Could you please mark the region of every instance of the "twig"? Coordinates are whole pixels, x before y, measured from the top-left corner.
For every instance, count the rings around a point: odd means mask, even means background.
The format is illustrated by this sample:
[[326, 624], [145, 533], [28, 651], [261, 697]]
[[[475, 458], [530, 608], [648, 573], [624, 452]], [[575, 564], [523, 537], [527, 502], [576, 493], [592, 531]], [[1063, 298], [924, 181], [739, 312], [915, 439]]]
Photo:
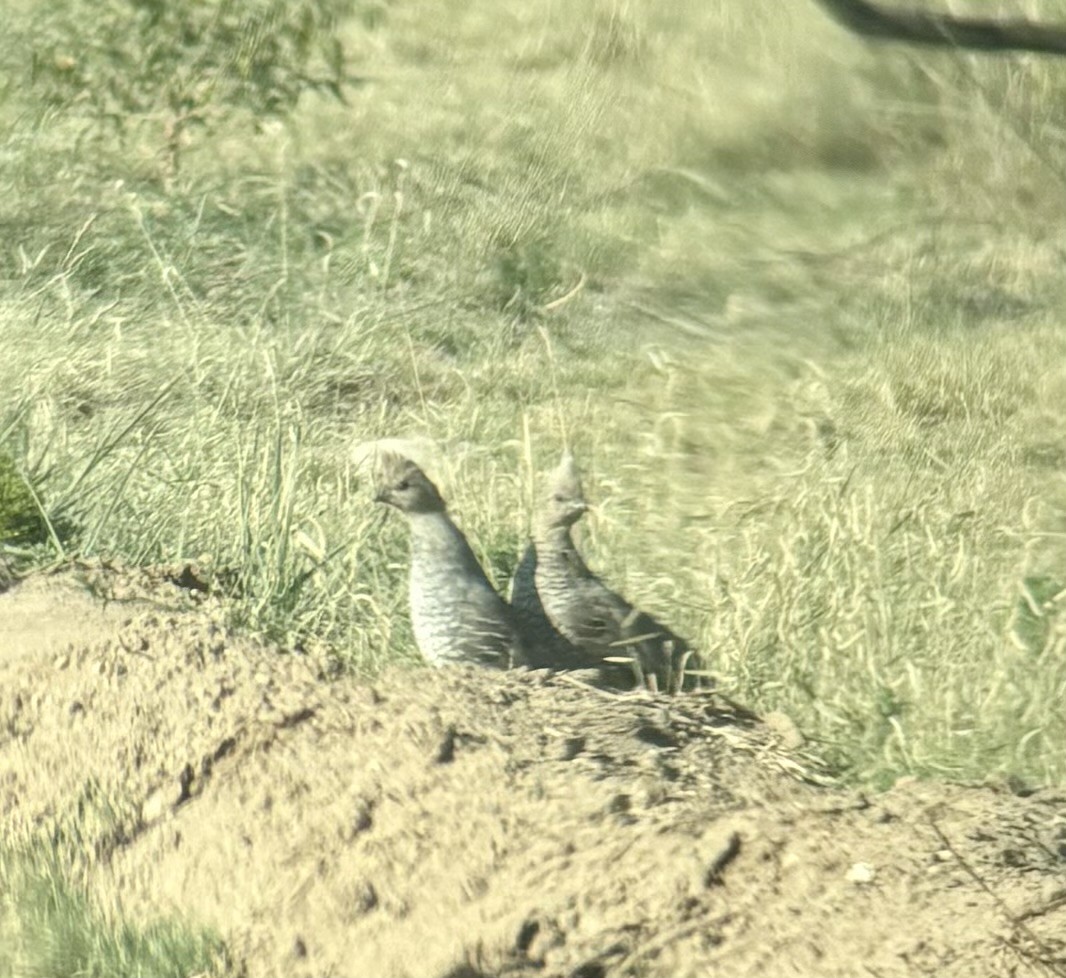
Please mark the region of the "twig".
[[[963, 869], [991, 899], [1016, 932], [1024, 934], [1040, 952], [1039, 960], [1054, 971], [1057, 975], [1066, 976], [1066, 970], [1061, 952], [1047, 943], [1026, 924], [1024, 918], [1012, 912], [1003, 900], [989, 885], [984, 879], [960, 854], [934, 819], [930, 818], [930, 825], [944, 848], [952, 854]], [[1027, 960], [1035, 956], [1007, 941], [1006, 943], [1021, 957]]]

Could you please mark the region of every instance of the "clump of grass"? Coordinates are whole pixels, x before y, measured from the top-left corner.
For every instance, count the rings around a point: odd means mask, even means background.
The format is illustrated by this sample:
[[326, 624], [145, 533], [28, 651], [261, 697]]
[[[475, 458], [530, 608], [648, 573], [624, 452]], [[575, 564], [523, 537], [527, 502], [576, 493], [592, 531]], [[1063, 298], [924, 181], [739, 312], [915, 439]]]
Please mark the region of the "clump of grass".
[[[598, 439], [587, 451], [608, 474], [592, 492], [605, 496], [592, 536], [601, 567], [696, 638], [733, 696], [788, 711], [854, 779], [884, 785], [906, 772], [974, 778], [996, 771], [1039, 782], [1060, 780], [1065, 771], [1055, 748], [1066, 736], [1056, 702], [1066, 685], [1062, 656], [1064, 592], [1060, 569], [1066, 554], [1066, 507], [1038, 461], [1025, 465], [1027, 443], [1043, 441], [1043, 424], [1061, 425], [1062, 334], [1052, 327], [1030, 331], [1031, 344], [1018, 344], [1015, 334], [972, 337], [961, 351], [958, 335], [911, 334], [823, 374], [782, 354], [775, 365], [694, 364], [657, 358], [629, 387], [645, 390], [646, 430], [627, 452], [611, 447], [617, 436]], [[631, 542], [635, 533], [645, 542], [636, 556]], [[599, 416], [594, 430], [610, 429], [611, 421]]]
[[[1017, 751], [1025, 735], [1057, 739], [1064, 734], [1049, 703], [1047, 689], [1059, 689], [1066, 678], [1054, 661], [1044, 662], [1038, 675], [1032, 675], [1033, 655], [1011, 641], [1009, 611], [1024, 571], [1024, 547], [1006, 538], [986, 503], [1004, 504], [1003, 485], [976, 485], [969, 492], [931, 493], [923, 500], [894, 498], [867, 478], [822, 475], [818, 480], [802, 479], [781, 513], [777, 543], [752, 546], [751, 558], [763, 573], [728, 592], [735, 631], [730, 644], [744, 688], [806, 718], [805, 723], [859, 779], [886, 783], [907, 770], [966, 777], [998, 769], [1031, 776], [1030, 757]], [[1037, 727], [1020, 733], [1017, 744], [1000, 740], [1019, 715], [1040, 716], [1039, 700], [1047, 711]]]
[[219, 936], [183, 922], [162, 920], [141, 927], [109, 918], [95, 908], [84, 893], [69, 882], [54, 855], [40, 845], [18, 849], [0, 845], [0, 971], [29, 978], [140, 978], [151, 975], [160, 978], [187, 978], [191, 975], [223, 975], [233, 972]]
[[38, 542], [44, 534], [44, 525], [36, 495], [10, 455], [0, 451], [0, 544], [9, 544], [23, 545]]

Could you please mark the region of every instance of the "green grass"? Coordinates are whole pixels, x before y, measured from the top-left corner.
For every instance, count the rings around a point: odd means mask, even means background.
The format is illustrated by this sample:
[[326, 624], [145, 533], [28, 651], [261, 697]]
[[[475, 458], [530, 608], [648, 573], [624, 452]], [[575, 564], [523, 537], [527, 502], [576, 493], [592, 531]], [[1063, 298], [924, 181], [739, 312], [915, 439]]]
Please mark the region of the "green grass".
[[[127, 114], [119, 128], [32, 81], [24, 46], [95, 65], [92, 45], [34, 42], [32, 4], [0, 45], [0, 60], [15, 71], [0, 104], [0, 214], [8, 242], [0, 254], [0, 434], [21, 481], [39, 494], [51, 532], [18, 560], [97, 552], [139, 562], [198, 558], [216, 571], [235, 622], [291, 645], [322, 644], [357, 672], [415, 657], [405, 606], [404, 527], [373, 505], [352, 447], [381, 435], [430, 436], [444, 448], [439, 478], [458, 518], [501, 586], [524, 543], [540, 473], [572, 442], [598, 504], [586, 540], [595, 568], [708, 650], [723, 688], [758, 708], [785, 708], [852, 779], [880, 785], [903, 773], [1063, 781], [1066, 731], [1060, 706], [1066, 678], [1066, 331], [1062, 322], [1065, 180], [1055, 160], [1064, 132], [1066, 65], [1029, 58], [983, 58], [868, 46], [842, 33], [812, 4], [795, 0], [767, 9], [693, 0], [656, 5], [603, 2], [571, 8], [546, 1], [526, 5], [411, 2], [359, 7], [341, 31], [353, 73], [366, 79], [341, 102], [307, 91], [292, 114], [257, 125], [246, 106], [223, 106], [225, 123], [187, 130], [176, 173], [160, 114]], [[90, 7], [69, 3], [91, 41]]]
[[70, 883], [53, 856], [43, 846], [15, 849], [1, 846], [0, 857], [0, 972], [13, 978], [187, 978], [225, 973], [227, 966], [220, 938], [179, 921], [157, 921], [141, 928], [107, 918], [91, 905], [86, 896]]

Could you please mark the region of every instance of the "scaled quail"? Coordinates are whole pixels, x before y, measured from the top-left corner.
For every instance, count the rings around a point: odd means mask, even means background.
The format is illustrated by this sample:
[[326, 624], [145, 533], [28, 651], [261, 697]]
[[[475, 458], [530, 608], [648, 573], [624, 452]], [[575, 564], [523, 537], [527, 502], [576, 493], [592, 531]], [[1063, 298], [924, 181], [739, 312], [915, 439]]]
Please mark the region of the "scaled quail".
[[584, 653], [602, 661], [622, 656], [630, 658], [637, 685], [656, 691], [679, 692], [684, 678], [685, 665], [692, 653], [688, 643], [645, 612], [640, 611], [608, 587], [589, 570], [573, 542], [570, 529], [588, 509], [574, 458], [567, 452], [551, 478], [546, 504], [537, 521], [534, 579], [537, 593], [548, 619], [564, 637]]
[[455, 526], [435, 485], [416, 464], [400, 455], [382, 452], [379, 463], [379, 490], [375, 499], [395, 507], [407, 516], [411, 533], [410, 607], [415, 640], [424, 658], [433, 665], [470, 662], [507, 668], [525, 662], [521, 639], [508, 605], [492, 587], [462, 532]]

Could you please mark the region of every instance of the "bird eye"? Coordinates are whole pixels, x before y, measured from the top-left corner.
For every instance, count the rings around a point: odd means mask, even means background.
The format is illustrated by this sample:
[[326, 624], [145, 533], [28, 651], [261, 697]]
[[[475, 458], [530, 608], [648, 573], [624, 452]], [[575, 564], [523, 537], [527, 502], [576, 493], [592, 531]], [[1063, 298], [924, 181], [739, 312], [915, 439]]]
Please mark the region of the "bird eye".
[[402, 492], [408, 490], [410, 487], [410, 483], [408, 480], [404, 479], [396, 485], [395, 490]]
[[563, 503], [567, 501], [565, 496], [561, 494], [554, 494], [553, 500], [558, 503]]

